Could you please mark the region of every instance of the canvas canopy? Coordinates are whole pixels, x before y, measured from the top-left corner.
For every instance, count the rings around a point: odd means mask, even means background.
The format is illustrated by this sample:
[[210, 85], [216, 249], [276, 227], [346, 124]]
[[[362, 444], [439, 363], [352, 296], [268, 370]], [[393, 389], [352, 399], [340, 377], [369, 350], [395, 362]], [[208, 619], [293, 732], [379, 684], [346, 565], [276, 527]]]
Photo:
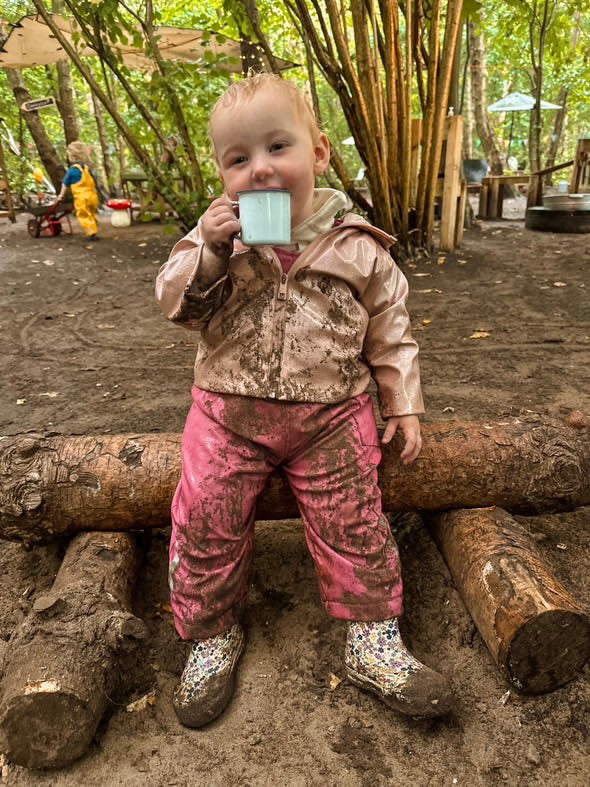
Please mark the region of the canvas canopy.
[[[201, 66], [213, 61], [217, 68], [234, 73], [242, 73], [244, 59], [249, 60], [258, 56], [268, 69], [268, 64], [261, 50], [250, 44], [246, 47], [240, 42], [209, 31], [167, 27], [159, 27], [154, 30], [158, 38], [158, 48], [164, 59]], [[53, 63], [68, 57], [48, 26], [38, 14], [24, 17], [14, 26], [0, 49], [0, 67], [20, 69]], [[111, 46], [121, 53], [125, 66], [141, 70], [153, 70], [155, 63], [139, 48], [135, 47], [131, 41], [125, 44], [118, 41]], [[96, 56], [97, 52], [75, 36], [75, 22], [53, 13], [52, 18], [59, 29], [81, 56]], [[279, 69], [287, 69], [296, 66], [292, 62], [277, 58]]]

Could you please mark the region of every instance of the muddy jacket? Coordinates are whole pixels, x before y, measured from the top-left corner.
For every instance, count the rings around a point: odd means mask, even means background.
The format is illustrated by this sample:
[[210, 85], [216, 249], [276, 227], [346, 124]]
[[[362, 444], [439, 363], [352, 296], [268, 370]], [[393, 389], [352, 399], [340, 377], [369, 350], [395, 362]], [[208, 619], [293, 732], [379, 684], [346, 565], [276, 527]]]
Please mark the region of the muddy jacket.
[[177, 243], [157, 276], [156, 297], [164, 314], [170, 319], [202, 333], [195, 365], [195, 385], [209, 391], [300, 402], [336, 403], [366, 391], [372, 376], [377, 385], [382, 418], [424, 412], [420, 385], [417, 344], [411, 335], [410, 320], [405, 306], [408, 290], [407, 281], [387, 251], [394, 239], [354, 214], [348, 214], [340, 224], [316, 238], [302, 252], [286, 274], [276, 254], [269, 246], [246, 248], [237, 243], [226, 275], [203, 291], [198, 284], [203, 245], [198, 226]]

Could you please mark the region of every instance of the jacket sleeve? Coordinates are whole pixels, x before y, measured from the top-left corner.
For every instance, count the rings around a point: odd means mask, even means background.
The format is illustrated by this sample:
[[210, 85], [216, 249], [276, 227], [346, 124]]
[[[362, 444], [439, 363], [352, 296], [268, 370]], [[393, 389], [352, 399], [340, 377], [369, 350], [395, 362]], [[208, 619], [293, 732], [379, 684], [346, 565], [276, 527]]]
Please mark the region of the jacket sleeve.
[[203, 245], [198, 226], [174, 245], [167, 262], [160, 268], [156, 281], [156, 300], [165, 316], [169, 319], [191, 329], [200, 330], [218, 309], [226, 297], [229, 284], [228, 275], [224, 276], [205, 288], [199, 285], [199, 273], [202, 266]]
[[364, 343], [364, 354], [377, 386], [381, 416], [385, 420], [393, 416], [424, 413], [424, 404], [421, 390], [417, 343], [412, 336], [410, 319], [406, 306], [408, 287], [406, 278], [385, 249], [378, 247], [372, 274], [364, 291], [360, 295], [360, 300], [370, 316]]

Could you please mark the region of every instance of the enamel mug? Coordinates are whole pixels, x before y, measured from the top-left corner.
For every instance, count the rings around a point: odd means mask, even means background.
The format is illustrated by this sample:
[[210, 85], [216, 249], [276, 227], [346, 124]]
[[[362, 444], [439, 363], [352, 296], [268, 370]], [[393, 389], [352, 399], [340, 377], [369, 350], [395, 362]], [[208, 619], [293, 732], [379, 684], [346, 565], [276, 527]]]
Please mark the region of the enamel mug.
[[248, 190], [238, 192], [239, 219], [241, 226], [241, 240], [244, 245], [282, 245], [291, 243], [291, 195], [289, 191], [282, 189], [270, 189], [266, 190]]

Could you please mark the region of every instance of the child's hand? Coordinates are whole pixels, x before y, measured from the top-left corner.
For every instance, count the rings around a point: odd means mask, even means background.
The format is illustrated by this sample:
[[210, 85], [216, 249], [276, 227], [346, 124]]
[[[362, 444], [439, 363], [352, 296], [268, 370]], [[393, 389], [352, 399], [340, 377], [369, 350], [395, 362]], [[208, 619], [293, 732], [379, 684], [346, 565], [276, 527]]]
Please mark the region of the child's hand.
[[240, 224], [234, 212], [231, 201], [226, 194], [212, 201], [208, 208], [201, 218], [200, 222], [202, 235], [206, 248], [216, 257], [220, 259], [226, 259], [231, 255], [233, 248], [233, 238], [240, 230]]
[[401, 460], [404, 464], [408, 464], [414, 461], [421, 451], [422, 443], [420, 424], [418, 417], [414, 415], [407, 415], [389, 418], [381, 441], [385, 444], [390, 442], [399, 428], [404, 433], [405, 445], [400, 455]]

